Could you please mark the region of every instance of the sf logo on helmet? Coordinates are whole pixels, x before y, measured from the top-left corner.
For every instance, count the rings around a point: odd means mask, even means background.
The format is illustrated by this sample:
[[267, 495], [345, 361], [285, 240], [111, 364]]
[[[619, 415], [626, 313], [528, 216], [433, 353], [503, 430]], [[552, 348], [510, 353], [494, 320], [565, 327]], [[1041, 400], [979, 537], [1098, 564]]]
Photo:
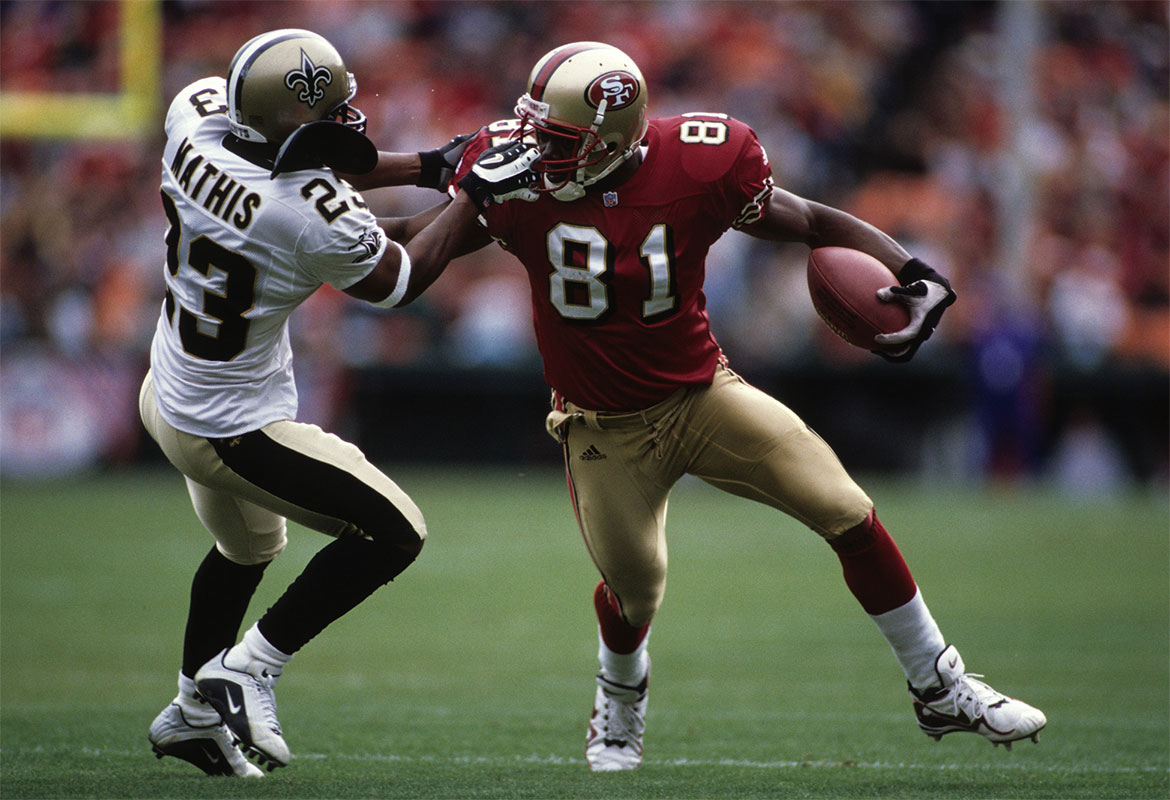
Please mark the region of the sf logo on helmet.
[[607, 101], [607, 109], [614, 110], [626, 107], [638, 97], [640, 88], [638, 80], [628, 72], [622, 71], [614, 71], [598, 77], [590, 85], [586, 91], [586, 97], [591, 106], [598, 107], [603, 99]]
[[308, 104], [311, 109], [325, 95], [324, 87], [330, 85], [333, 79], [331, 71], [325, 67], [317, 66], [305, 51], [301, 48], [301, 66], [299, 70], [293, 69], [285, 75], [285, 84], [291, 90], [296, 90], [300, 87], [296, 98]]

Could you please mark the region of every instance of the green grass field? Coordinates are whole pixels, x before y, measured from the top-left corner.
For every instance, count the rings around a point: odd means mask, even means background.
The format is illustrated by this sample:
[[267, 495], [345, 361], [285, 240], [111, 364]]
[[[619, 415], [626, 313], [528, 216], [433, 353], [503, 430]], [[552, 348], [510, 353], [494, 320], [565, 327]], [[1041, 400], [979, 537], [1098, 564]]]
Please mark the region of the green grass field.
[[[610, 798], [871, 797], [896, 798], [1167, 798], [1170, 794], [1170, 518], [1165, 494], [1135, 494], [1090, 504], [1035, 490], [971, 492], [863, 480], [902, 549], [948, 639], [959, 646], [971, 671], [1045, 709], [1050, 721], [1038, 745], [1022, 741], [1009, 753], [975, 737], [955, 735], [936, 743], [918, 732], [899, 670], [887, 646], [844, 588], [836, 559], [817, 537], [776, 513], [689, 481], [677, 487], [670, 508], [671, 579], [651, 640], [654, 668], [644, 767], [635, 773], [592, 775], [583, 762], [584, 725], [592, 700], [596, 637], [589, 597], [596, 578], [574, 527], [559, 473], [391, 468], [391, 473], [427, 513], [431, 539], [417, 564], [297, 654], [278, 686], [280, 714], [295, 761], [260, 782], [206, 778], [182, 761], [154, 758], [144, 737], [152, 717], [173, 696], [190, 575], [211, 543], [193, 515], [177, 472], [139, 472], [40, 485], [4, 484], [0, 504], [0, 797]], [[269, 569], [247, 623], [264, 610], [323, 542], [319, 535], [294, 526], [288, 551]]]

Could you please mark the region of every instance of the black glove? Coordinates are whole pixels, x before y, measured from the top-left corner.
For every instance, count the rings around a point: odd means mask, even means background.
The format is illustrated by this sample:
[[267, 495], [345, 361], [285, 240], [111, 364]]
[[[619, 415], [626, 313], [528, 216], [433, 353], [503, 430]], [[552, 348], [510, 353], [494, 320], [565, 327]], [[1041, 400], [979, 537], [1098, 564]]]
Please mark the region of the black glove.
[[880, 334], [874, 337], [874, 342], [887, 347], [873, 352], [892, 362], [901, 363], [909, 361], [916, 353], [918, 349], [933, 333], [946, 309], [955, 302], [957, 297], [948, 280], [919, 259], [915, 258], [903, 265], [898, 275], [900, 286], [878, 289], [878, 298], [886, 302], [901, 302], [907, 306], [910, 314], [910, 323], [900, 331], [888, 334]]
[[531, 202], [538, 198], [537, 192], [531, 188], [539, 179], [530, 167], [541, 159], [538, 149], [520, 141], [509, 141], [485, 150], [476, 161], [470, 172], [458, 181], [459, 187], [466, 191], [481, 211], [493, 204], [515, 199]]
[[475, 135], [475, 132], [456, 136], [444, 145], [436, 149], [418, 153], [421, 167], [419, 177], [415, 185], [446, 192], [461, 157], [467, 145]]

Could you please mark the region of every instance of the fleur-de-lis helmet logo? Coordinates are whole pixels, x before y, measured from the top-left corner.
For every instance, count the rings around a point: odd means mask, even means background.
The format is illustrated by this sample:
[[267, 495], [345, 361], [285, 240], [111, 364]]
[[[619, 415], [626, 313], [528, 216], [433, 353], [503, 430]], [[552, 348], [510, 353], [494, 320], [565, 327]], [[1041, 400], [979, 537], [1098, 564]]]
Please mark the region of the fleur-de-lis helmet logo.
[[290, 71], [285, 76], [285, 85], [291, 90], [297, 91], [297, 99], [305, 103], [311, 108], [325, 96], [325, 87], [332, 83], [333, 78], [332, 73], [328, 68], [316, 65], [302, 47], [300, 51], [301, 59], [301, 67]]

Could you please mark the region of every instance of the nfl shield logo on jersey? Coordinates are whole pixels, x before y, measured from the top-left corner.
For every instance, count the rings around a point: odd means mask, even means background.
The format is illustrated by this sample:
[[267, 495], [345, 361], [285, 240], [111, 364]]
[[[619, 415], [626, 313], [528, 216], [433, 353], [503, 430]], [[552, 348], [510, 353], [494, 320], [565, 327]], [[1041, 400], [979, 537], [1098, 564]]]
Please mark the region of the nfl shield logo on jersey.
[[603, 194], [603, 203], [605, 207], [610, 208], [614, 207], [618, 205], [618, 194], [614, 191], [608, 191]]

